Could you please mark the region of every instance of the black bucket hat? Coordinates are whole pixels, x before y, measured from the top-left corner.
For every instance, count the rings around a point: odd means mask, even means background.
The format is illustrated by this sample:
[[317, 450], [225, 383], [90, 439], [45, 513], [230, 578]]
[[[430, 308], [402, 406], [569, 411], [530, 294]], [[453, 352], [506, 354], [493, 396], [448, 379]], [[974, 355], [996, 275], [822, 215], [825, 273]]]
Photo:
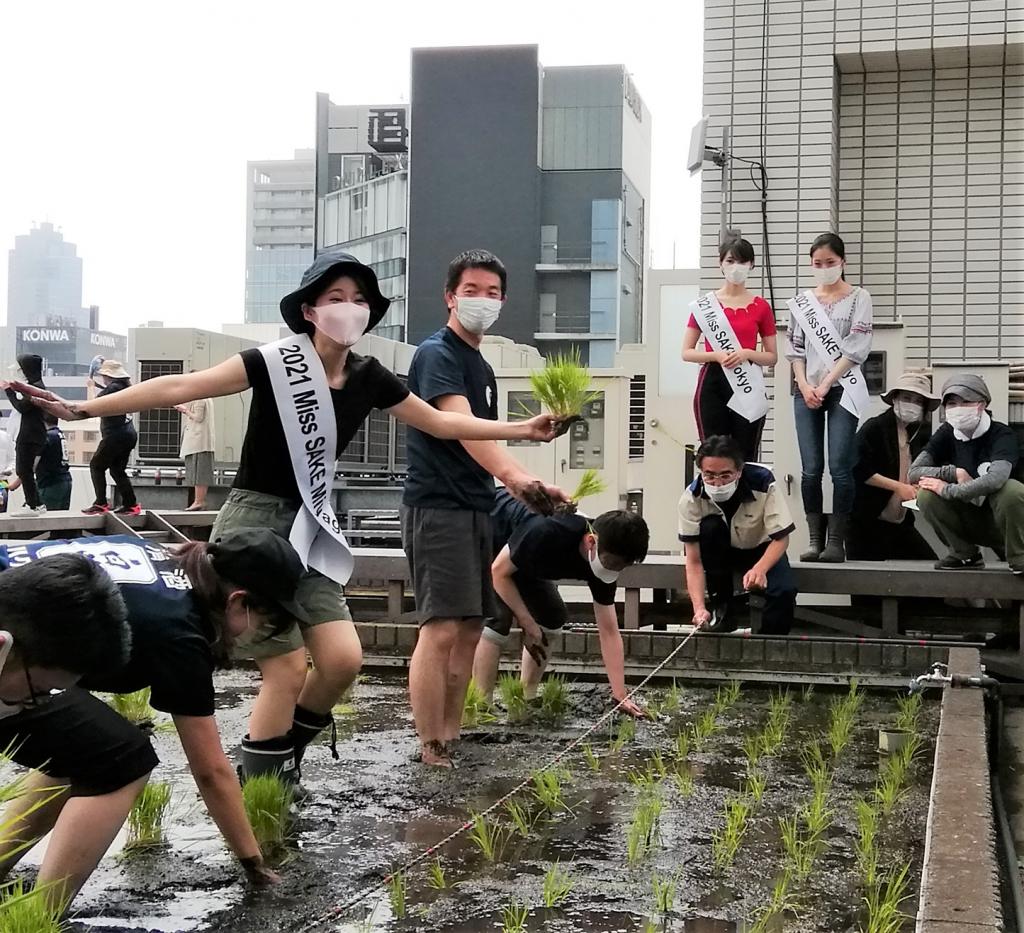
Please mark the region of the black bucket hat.
[[298, 288], [284, 297], [280, 303], [280, 309], [285, 322], [295, 334], [308, 332], [309, 325], [302, 314], [302, 303], [309, 303], [318, 290], [335, 278], [347, 274], [354, 276], [362, 283], [370, 309], [369, 321], [364, 332], [369, 332], [382, 319], [390, 304], [390, 300], [381, 293], [376, 275], [370, 267], [358, 261], [352, 254], [335, 249], [319, 253], [310, 267], [304, 272]]

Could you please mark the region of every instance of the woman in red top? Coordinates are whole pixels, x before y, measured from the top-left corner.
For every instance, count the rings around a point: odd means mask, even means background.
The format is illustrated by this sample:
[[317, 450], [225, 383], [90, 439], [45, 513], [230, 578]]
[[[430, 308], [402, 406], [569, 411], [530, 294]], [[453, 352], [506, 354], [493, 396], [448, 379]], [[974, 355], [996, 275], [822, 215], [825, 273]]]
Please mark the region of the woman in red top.
[[[737, 238], [724, 242], [720, 248], [720, 264], [725, 283], [715, 294], [742, 348], [732, 352], [714, 351], [705, 339], [702, 349], [696, 349], [702, 333], [695, 317], [691, 314], [684, 337], [682, 356], [684, 361], [702, 363], [694, 400], [694, 413], [700, 441], [712, 435], [730, 435], [740, 444], [747, 462], [756, 462], [765, 417], [750, 422], [727, 406], [733, 392], [723, 369], [745, 361], [764, 367], [773, 366], [777, 360], [775, 319], [773, 310], [764, 298], [749, 291], [744, 285], [755, 260], [754, 248], [747, 239]], [[760, 335], [761, 350], [756, 349]]]

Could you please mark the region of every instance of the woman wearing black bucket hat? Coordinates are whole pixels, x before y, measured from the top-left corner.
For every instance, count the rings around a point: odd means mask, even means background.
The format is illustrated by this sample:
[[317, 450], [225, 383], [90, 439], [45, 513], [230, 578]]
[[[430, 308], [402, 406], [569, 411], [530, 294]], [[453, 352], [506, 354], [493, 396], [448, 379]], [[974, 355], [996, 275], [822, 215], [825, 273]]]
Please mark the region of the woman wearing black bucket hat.
[[[351, 572], [351, 558], [329, 504], [334, 462], [374, 408], [385, 410], [403, 422], [440, 438], [472, 440], [527, 439], [548, 441], [554, 438], [557, 422], [544, 415], [519, 423], [496, 422], [438, 410], [410, 394], [402, 382], [375, 359], [352, 353], [350, 347], [383, 318], [390, 301], [381, 294], [374, 271], [346, 252], [330, 251], [319, 254], [296, 290], [281, 300], [282, 317], [297, 337], [243, 352], [206, 371], [151, 379], [108, 398], [75, 404], [35, 390], [41, 404], [64, 420], [163, 407], [253, 389], [249, 421], [234, 486], [213, 530], [217, 533], [246, 524], [269, 527], [289, 535], [309, 568], [295, 596], [309, 617], [279, 633], [259, 632], [243, 648], [259, 665], [263, 679], [242, 747], [242, 766], [246, 775], [276, 771], [293, 778], [307, 744], [331, 722], [331, 709], [361, 667], [361, 647], [341, 588]], [[526, 485], [542, 504], [547, 497], [547, 487], [536, 479]], [[320, 418], [320, 412], [333, 409], [333, 418]], [[306, 648], [315, 666], [307, 671]]]

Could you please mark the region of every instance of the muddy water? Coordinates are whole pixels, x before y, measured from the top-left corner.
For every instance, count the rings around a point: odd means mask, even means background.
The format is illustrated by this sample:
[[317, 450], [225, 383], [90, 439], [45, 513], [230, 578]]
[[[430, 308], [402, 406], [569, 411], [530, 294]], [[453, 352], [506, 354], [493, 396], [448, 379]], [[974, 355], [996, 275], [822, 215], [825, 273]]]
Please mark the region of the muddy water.
[[[564, 793], [572, 810], [536, 827], [529, 840], [513, 835], [494, 864], [486, 861], [465, 836], [446, 846], [440, 857], [451, 887], [432, 889], [422, 868], [409, 873], [406, 918], [398, 919], [387, 897], [376, 895], [323, 930], [360, 931], [440, 930], [463, 933], [502, 929], [502, 909], [516, 902], [529, 908], [525, 930], [705, 933], [742, 933], [768, 897], [783, 864], [776, 819], [792, 813], [810, 793], [799, 759], [799, 747], [827, 724], [829, 695], [821, 690], [804, 703], [796, 690], [787, 749], [763, 766], [769, 785], [731, 869], [716, 872], [711, 855], [711, 836], [722, 823], [722, 801], [741, 787], [745, 772], [742, 737], [760, 729], [766, 715], [767, 691], [750, 688], [723, 718], [724, 729], [688, 758], [696, 790], [685, 800], [670, 780], [665, 783], [659, 842], [641, 866], [627, 866], [625, 837], [639, 791], [627, 780], [630, 768], [644, 768], [654, 748], [668, 755], [672, 740], [714, 698], [714, 690], [683, 688], [678, 710], [638, 727], [636, 738], [617, 753], [610, 752], [607, 733], [592, 737], [602, 765], [595, 774], [579, 756], [571, 761], [573, 780]], [[110, 853], [75, 903], [75, 931], [221, 931], [231, 933], [298, 930], [460, 826], [470, 812], [485, 808], [568, 743], [605, 708], [606, 692], [593, 685], [574, 686], [572, 713], [559, 725], [494, 723], [468, 730], [459, 748], [456, 772], [427, 772], [414, 759], [415, 744], [402, 682], [374, 679], [358, 685], [352, 711], [339, 718], [339, 762], [322, 743], [309, 750], [303, 782], [312, 793], [296, 824], [294, 841], [278, 889], [260, 893], [246, 889], [197, 796], [174, 733], [157, 735], [161, 763], [155, 778], [172, 782], [176, 792], [164, 847], [129, 856]], [[804, 933], [839, 933], [857, 928], [861, 901], [853, 850], [853, 800], [873, 787], [878, 768], [877, 728], [895, 716], [894, 695], [868, 695], [861, 709], [854, 740], [838, 763], [830, 801], [835, 820], [811, 878], [798, 887], [798, 909], [775, 928]], [[912, 891], [917, 892], [937, 709], [925, 707], [922, 717], [929, 743], [913, 773], [913, 787], [890, 820], [883, 838], [886, 854], [913, 863]], [[236, 671], [221, 678], [218, 718], [226, 743], [238, 742], [255, 689], [251, 674]], [[556, 859], [570, 873], [574, 887], [560, 908], [543, 908], [543, 875]], [[673, 912], [666, 918], [653, 916], [652, 874], [679, 882]]]

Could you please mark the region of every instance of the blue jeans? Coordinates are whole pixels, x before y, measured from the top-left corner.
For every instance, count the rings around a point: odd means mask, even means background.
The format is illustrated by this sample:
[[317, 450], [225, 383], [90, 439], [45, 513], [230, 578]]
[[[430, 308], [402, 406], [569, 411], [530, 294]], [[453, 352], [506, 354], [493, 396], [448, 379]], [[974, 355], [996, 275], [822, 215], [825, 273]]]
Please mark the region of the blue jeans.
[[825, 466], [825, 435], [827, 422], [829, 471], [833, 482], [833, 514], [852, 513], [855, 493], [853, 471], [856, 455], [855, 437], [858, 425], [858, 418], [841, 406], [842, 388], [832, 387], [819, 409], [809, 409], [800, 394], [794, 395], [794, 416], [801, 461], [801, 491], [805, 514], [821, 514], [823, 510], [822, 480]]

